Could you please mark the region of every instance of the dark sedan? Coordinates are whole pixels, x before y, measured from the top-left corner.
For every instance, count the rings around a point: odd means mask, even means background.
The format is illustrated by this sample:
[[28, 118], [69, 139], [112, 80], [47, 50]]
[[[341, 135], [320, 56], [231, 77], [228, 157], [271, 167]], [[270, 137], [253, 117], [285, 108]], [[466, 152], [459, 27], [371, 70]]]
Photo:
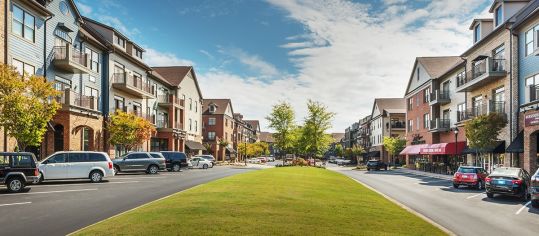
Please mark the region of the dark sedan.
[[528, 188], [530, 185], [530, 176], [524, 169], [520, 168], [504, 167], [500, 167], [493, 171], [490, 175], [485, 178], [485, 184], [487, 196], [489, 198], [493, 198], [495, 194], [505, 195], [512, 196], [517, 196], [524, 200], [528, 200], [529, 194]]
[[531, 178], [530, 190], [531, 200], [532, 207], [539, 208], [539, 168]]
[[373, 170], [380, 170], [382, 169], [387, 170], [388, 166], [383, 162], [379, 160], [371, 160], [367, 162], [367, 169], [368, 171]]

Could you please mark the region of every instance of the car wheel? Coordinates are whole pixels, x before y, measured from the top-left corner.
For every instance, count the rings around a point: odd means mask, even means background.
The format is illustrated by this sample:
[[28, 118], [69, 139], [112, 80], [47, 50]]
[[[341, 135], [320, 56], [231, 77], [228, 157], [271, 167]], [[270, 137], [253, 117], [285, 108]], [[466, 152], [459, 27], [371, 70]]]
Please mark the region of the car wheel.
[[150, 174], [157, 174], [158, 172], [158, 167], [155, 165], [151, 165], [148, 167], [148, 171], [146, 171]]
[[181, 170], [180, 165], [176, 163], [175, 165], [174, 163], [171, 170], [174, 172], [177, 172]]
[[486, 193], [487, 197], [490, 198], [494, 198], [494, 194], [492, 193]]
[[6, 185], [7, 187], [9, 192], [11, 192], [15, 193], [20, 192], [24, 189], [25, 185], [24, 180], [20, 177], [14, 177], [7, 180]]
[[533, 200], [531, 203], [532, 207], [537, 208], [539, 208], [539, 200]]
[[475, 187], [476, 189], [481, 190], [483, 186], [482, 181], [478, 181]]
[[208, 165], [206, 164], [204, 164], [203, 167], [203, 169], [208, 169]]
[[120, 172], [120, 168], [116, 165], [114, 165], [113, 168], [114, 174], [116, 175]]
[[44, 177], [43, 173], [40, 173], [41, 175], [38, 181], [38, 185], [39, 184], [43, 183], [44, 179]]
[[90, 179], [92, 183], [98, 183], [102, 181], [103, 175], [100, 171], [96, 170], [95, 170], [90, 173]]
[[453, 184], [453, 187], [456, 189], [460, 188], [459, 187], [459, 185], [457, 184]]

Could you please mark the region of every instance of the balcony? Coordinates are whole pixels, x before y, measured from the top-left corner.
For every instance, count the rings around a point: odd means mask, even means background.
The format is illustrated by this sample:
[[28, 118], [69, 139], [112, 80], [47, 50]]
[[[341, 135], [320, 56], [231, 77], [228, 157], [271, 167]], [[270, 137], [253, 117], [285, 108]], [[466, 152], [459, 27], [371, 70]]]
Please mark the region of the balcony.
[[87, 53], [83, 53], [69, 45], [67, 46], [57, 46], [53, 47], [53, 62], [54, 66], [59, 68], [65, 71], [75, 73], [88, 73], [90, 70], [88, 66], [89, 65]]
[[507, 115], [505, 111], [505, 102], [495, 101], [487, 101], [486, 104], [482, 104], [471, 108], [464, 111], [457, 111], [457, 122], [464, 122], [466, 121], [482, 115], [487, 115], [492, 113], [496, 113], [501, 115], [505, 118], [507, 118]]
[[159, 95], [157, 98], [158, 106], [167, 107], [176, 106], [174, 107], [183, 108], [184, 106], [184, 100], [177, 97], [171, 94], [167, 95]]
[[61, 110], [80, 113], [84, 114], [97, 115], [101, 112], [98, 111], [98, 98], [90, 96], [86, 96], [78, 93], [70, 89], [66, 89], [63, 94], [57, 97], [57, 102], [61, 104]]
[[437, 104], [442, 105], [450, 103], [451, 101], [449, 93], [449, 91], [443, 91], [437, 90], [430, 94], [430, 100], [429, 105], [435, 105]]
[[400, 129], [404, 130], [406, 127], [406, 122], [404, 121], [391, 121], [391, 129]]
[[112, 87], [130, 94], [135, 96], [139, 98], [150, 98], [154, 97], [152, 87], [147, 84], [143, 83], [142, 78], [137, 77], [130, 75], [126, 73], [114, 73], [113, 76]]
[[457, 92], [464, 92], [471, 91], [491, 82], [496, 79], [503, 77], [507, 75], [506, 67], [506, 63], [505, 59], [494, 59], [490, 57], [486, 57], [475, 64], [472, 69], [466, 72], [466, 76], [462, 78], [457, 78]]
[[430, 120], [430, 126], [429, 131], [432, 132], [444, 132], [449, 131], [450, 127], [450, 120], [448, 119], [443, 119], [437, 118], [433, 120]]

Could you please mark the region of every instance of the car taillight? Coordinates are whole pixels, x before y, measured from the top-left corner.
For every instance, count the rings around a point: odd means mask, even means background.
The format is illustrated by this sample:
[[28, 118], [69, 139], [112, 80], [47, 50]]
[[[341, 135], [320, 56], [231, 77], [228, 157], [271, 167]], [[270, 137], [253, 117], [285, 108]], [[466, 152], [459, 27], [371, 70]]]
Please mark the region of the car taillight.
[[473, 180], [477, 179], [477, 174], [472, 174], [471, 177], [472, 175], [472, 179], [475, 179]]
[[38, 176], [39, 174], [39, 169], [37, 168], [35, 168], [34, 172], [34, 176]]
[[485, 180], [485, 182], [491, 182], [491, 178], [490, 177], [486, 177]]
[[108, 162], [108, 167], [109, 169], [113, 169], [113, 163], [112, 162]]
[[521, 185], [522, 184], [522, 180], [512, 180], [512, 184], [515, 185]]

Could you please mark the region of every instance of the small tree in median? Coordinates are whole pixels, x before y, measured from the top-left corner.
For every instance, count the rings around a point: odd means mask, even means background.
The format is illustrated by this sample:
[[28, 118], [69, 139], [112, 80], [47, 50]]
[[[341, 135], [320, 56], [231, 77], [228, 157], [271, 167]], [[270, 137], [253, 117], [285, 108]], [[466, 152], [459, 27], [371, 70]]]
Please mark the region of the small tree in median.
[[359, 158], [359, 156], [363, 155], [365, 152], [365, 150], [360, 146], [356, 145], [352, 147], [351, 150], [353, 158], [355, 158], [355, 159], [358, 165], [360, 163]]
[[340, 144], [336, 144], [334, 148], [334, 154], [339, 157], [342, 157], [344, 155], [343, 150], [343, 146]]
[[23, 151], [29, 146], [36, 146], [41, 143], [47, 128], [47, 124], [53, 117], [60, 106], [53, 98], [61, 94], [59, 91], [55, 90], [51, 82], [47, 82], [45, 78], [40, 76], [29, 76], [27, 75], [21, 76], [14, 68], [0, 63], [0, 126], [4, 127], [8, 135], [16, 139], [18, 150]]
[[[269, 123], [268, 127], [274, 129], [275, 133], [272, 135], [275, 141], [275, 146], [281, 150], [281, 154], [285, 154], [293, 149], [294, 141], [294, 133], [293, 131], [295, 127], [295, 115], [294, 111], [289, 103], [285, 102], [281, 102], [281, 103], [274, 105], [270, 114], [266, 119]], [[285, 160], [284, 156], [282, 156], [284, 165]]]
[[477, 150], [477, 154], [480, 156], [488, 149], [493, 149], [497, 143], [499, 134], [503, 128], [507, 125], [507, 121], [503, 115], [496, 113], [491, 113], [487, 115], [482, 115], [475, 118], [466, 122], [465, 126], [466, 136], [468, 140], [468, 146], [472, 148]]
[[394, 155], [399, 153], [405, 148], [406, 144], [406, 140], [399, 137], [384, 137], [383, 144], [385, 149], [388, 153], [390, 159], [389, 162], [391, 163], [393, 159]]
[[118, 111], [117, 113], [111, 116], [108, 126], [108, 128], [110, 135], [110, 140], [109, 140], [112, 145], [120, 145], [128, 152], [132, 150], [135, 147], [142, 145], [146, 141], [150, 139], [152, 133], [156, 131], [154, 127], [150, 122], [143, 118], [139, 117], [134, 114], [121, 111]]
[[328, 111], [327, 107], [321, 103], [310, 100], [307, 102], [308, 114], [306, 118], [305, 118], [302, 135], [302, 139], [305, 144], [306, 154], [313, 158], [323, 155], [328, 148], [333, 139], [330, 135], [326, 133], [332, 126], [331, 122], [336, 113]]

